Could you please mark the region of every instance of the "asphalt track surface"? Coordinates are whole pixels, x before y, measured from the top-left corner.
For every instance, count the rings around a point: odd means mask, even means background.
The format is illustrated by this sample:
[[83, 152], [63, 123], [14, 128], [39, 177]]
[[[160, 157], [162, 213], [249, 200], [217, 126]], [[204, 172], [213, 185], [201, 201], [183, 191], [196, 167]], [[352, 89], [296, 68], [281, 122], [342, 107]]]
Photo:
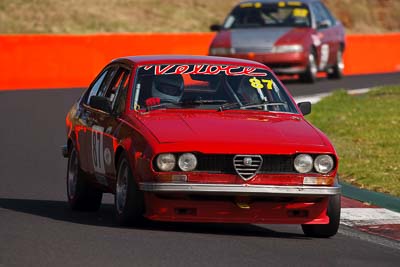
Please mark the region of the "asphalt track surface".
[[[381, 266], [398, 266], [400, 259], [400, 244], [367, 235], [342, 226], [338, 235], [330, 239], [314, 239], [303, 236], [300, 226], [282, 225], [245, 225], [154, 223], [138, 228], [118, 228], [114, 222], [111, 196], [106, 196], [98, 213], [71, 212], [67, 207], [65, 189], [65, 177], [67, 160], [61, 157], [59, 146], [65, 142], [65, 114], [73, 102], [78, 98], [82, 91], [78, 89], [64, 90], [9, 91], [0, 92], [0, 152], [0, 267], [17, 266], [205, 266]], [[324, 92], [337, 88], [361, 88], [384, 84], [400, 84], [400, 73], [383, 75], [348, 77], [340, 81], [321, 80], [314, 85], [306, 85], [289, 82], [288, 87], [297, 96]]]

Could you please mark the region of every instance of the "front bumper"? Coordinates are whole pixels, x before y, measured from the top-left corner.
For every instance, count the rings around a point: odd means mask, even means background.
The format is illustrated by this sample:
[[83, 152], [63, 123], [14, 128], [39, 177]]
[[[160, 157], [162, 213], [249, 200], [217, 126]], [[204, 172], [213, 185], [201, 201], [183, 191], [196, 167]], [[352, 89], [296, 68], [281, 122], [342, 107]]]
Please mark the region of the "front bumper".
[[227, 55], [219, 55], [221, 56], [237, 58], [251, 60], [259, 62], [264, 64], [271, 68], [275, 73], [280, 74], [297, 74], [305, 72], [307, 67], [308, 61], [308, 57], [307, 53], [303, 52], [287, 53], [257, 53], [249, 52], [247, 53], [238, 53]]
[[337, 195], [341, 193], [341, 186], [288, 186], [266, 185], [233, 184], [208, 184], [186, 183], [140, 183], [140, 189], [147, 192], [160, 193], [175, 193], [198, 194], [237, 195], [244, 195], [249, 196], [253, 195], [258, 196], [314, 196], [316, 197]]

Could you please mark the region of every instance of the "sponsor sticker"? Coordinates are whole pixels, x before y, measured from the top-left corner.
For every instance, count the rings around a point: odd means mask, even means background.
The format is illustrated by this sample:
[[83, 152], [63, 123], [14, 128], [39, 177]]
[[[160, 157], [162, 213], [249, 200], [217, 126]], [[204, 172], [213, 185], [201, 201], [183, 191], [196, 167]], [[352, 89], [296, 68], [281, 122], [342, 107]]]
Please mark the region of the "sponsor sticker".
[[107, 146], [104, 150], [104, 160], [107, 165], [110, 166], [112, 162], [111, 152], [109, 148]]
[[265, 85], [268, 90], [272, 90], [273, 89], [272, 87], [273, 83], [272, 79], [260, 79], [262, 80], [255, 78], [257, 77], [252, 77], [254, 78], [250, 78], [249, 81], [251, 86], [256, 89], [261, 89], [265, 87]]
[[257, 3], [246, 3], [240, 4], [240, 8], [250, 8], [252, 7], [257, 8], [261, 8], [262, 6], [263, 5], [259, 2], [255, 2]]
[[240, 8], [248, 8], [253, 7], [253, 3], [242, 3], [244, 4], [240, 4]]
[[308, 10], [303, 8], [297, 8], [293, 9], [293, 16], [298, 17], [306, 17], [308, 14]]
[[302, 3], [298, 1], [291, 1], [287, 3], [289, 4], [287, 5], [292, 6], [302, 6]]
[[251, 67], [232, 66], [216, 65], [207, 65], [200, 65], [149, 65], [144, 67], [145, 70], [149, 70], [154, 69], [154, 74], [157, 75], [183, 74], [190, 74], [217, 75], [223, 72], [225, 75], [232, 76], [244, 75], [251, 76], [266, 76], [268, 73], [260, 72], [256, 72], [257, 68]]
[[258, 2], [254, 4], [254, 7], [257, 8], [261, 8], [262, 6], [262, 4]]
[[92, 162], [94, 169], [96, 173], [104, 174], [105, 172], [104, 160], [103, 141], [103, 136], [104, 128], [100, 126], [95, 125], [91, 128], [93, 129], [92, 134], [92, 143], [91, 141], [92, 149], [91, 148], [92, 156]]

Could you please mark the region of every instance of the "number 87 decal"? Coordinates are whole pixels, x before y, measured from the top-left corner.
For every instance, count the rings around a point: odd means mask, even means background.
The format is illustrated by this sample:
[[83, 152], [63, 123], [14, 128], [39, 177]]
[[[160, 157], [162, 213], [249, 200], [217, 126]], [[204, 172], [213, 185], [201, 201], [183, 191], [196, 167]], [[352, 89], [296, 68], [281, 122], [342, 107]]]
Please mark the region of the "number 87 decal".
[[92, 154], [92, 160], [95, 173], [99, 173], [103, 174], [105, 173], [104, 158], [103, 139], [103, 135], [102, 133], [104, 130], [104, 128], [99, 126], [93, 126], [92, 137], [92, 150], [91, 148]]
[[273, 83], [272, 79], [261, 79], [261, 80], [255, 77], [251, 78], [249, 80], [251, 86], [256, 89], [260, 89], [264, 88], [264, 84], [265, 84], [268, 90], [272, 90]]

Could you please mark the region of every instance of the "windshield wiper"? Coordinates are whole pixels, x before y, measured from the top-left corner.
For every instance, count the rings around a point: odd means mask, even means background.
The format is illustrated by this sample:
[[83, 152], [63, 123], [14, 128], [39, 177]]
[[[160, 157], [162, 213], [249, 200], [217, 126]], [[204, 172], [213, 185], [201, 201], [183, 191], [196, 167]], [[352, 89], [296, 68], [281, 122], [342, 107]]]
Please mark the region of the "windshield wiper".
[[231, 103], [226, 103], [222, 105], [219, 107], [218, 107], [217, 111], [220, 111], [232, 109], [236, 108], [241, 107], [241, 104], [237, 102], [229, 102]]
[[165, 108], [171, 106], [171, 105], [178, 106], [190, 106], [194, 105], [213, 104], [220, 104], [228, 102], [225, 100], [189, 100], [187, 101], [179, 102], [175, 102], [169, 101], [171, 102], [159, 103], [161, 104], [146, 107], [146, 111], [148, 111]]
[[283, 102], [271, 102], [255, 103], [251, 103], [243, 105], [242, 105], [237, 102], [232, 102], [234, 103], [227, 103], [223, 105], [221, 105], [218, 109], [218, 111], [220, 111], [238, 108], [241, 109], [247, 109], [264, 107], [264, 111], [268, 111], [267, 107], [270, 106], [282, 106], [287, 107], [287, 104]]
[[282, 106], [286, 107], [287, 105], [286, 103], [282, 102], [265, 102], [256, 104], [255, 103], [251, 103], [244, 105], [241, 106], [240, 109], [247, 109], [263, 107], [265, 111], [268, 111], [267, 107], [270, 106]]
[[168, 102], [166, 103], [161, 103], [156, 105], [148, 106], [147, 105], [146, 110], [147, 112], [153, 110], [165, 108], [172, 105], [176, 105], [177, 103], [172, 102]]

